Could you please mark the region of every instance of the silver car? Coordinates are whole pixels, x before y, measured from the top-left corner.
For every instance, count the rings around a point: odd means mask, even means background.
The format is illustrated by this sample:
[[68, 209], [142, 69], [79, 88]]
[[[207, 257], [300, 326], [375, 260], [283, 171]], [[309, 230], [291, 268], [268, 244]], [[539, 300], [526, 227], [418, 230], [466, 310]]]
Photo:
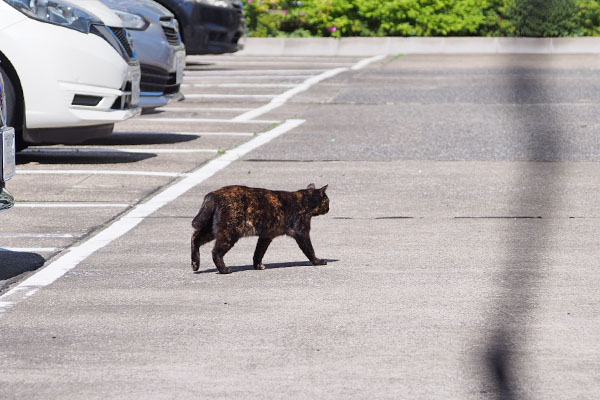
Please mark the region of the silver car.
[[133, 46], [141, 65], [140, 99], [139, 104], [143, 109], [152, 109], [183, 98], [180, 88], [183, 78], [183, 71], [185, 67], [185, 47], [180, 37], [178, 24], [172, 13], [159, 4], [151, 0], [100, 0], [119, 15], [133, 40]]
[[2, 75], [0, 75], [0, 151], [1, 155], [0, 174], [0, 212], [10, 208], [14, 205], [14, 198], [5, 189], [5, 182], [14, 176], [15, 172], [15, 133], [13, 128], [6, 126], [7, 118], [4, 101], [5, 97], [4, 86]]

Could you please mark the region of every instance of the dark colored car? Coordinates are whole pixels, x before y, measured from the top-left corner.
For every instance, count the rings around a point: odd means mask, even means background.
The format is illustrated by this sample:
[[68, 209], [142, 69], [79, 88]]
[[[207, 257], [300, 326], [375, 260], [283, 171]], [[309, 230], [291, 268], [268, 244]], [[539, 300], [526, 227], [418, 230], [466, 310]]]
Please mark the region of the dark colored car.
[[188, 55], [233, 53], [243, 48], [239, 42], [244, 33], [245, 25], [242, 2], [233, 0], [155, 0], [171, 11], [179, 22], [180, 32]]
[[135, 50], [141, 66], [140, 98], [139, 105], [145, 110], [163, 106], [169, 103], [183, 98], [180, 88], [183, 78], [183, 73], [185, 65], [185, 48], [180, 38], [178, 24], [172, 13], [162, 6], [151, 0], [100, 0], [121, 18], [133, 41]]

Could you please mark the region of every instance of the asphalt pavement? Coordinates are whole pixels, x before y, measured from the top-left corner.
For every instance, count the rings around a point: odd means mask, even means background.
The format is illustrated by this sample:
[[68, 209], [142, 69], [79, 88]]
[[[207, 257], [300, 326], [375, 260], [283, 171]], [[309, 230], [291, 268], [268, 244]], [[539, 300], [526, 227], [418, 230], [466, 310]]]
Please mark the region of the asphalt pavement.
[[[596, 55], [399, 56], [374, 59], [355, 70], [361, 57], [268, 57], [224, 55], [188, 58], [185, 80], [186, 100], [118, 125], [113, 137], [77, 146], [36, 146], [18, 155], [18, 175], [7, 185], [20, 204], [1, 216], [0, 241], [0, 383], [3, 399], [197, 398], [383, 399], [576, 398], [595, 399], [600, 377], [597, 246], [599, 231], [598, 189], [600, 66]], [[191, 272], [189, 249], [191, 222], [207, 192], [232, 183], [286, 190], [302, 189], [310, 183], [329, 185], [330, 213], [313, 219], [311, 235], [317, 256], [328, 260], [328, 266], [311, 266], [291, 238], [276, 238], [265, 255], [263, 272], [251, 268], [255, 238], [243, 239], [224, 257], [233, 274], [218, 275], [210, 256], [211, 244], [202, 247], [200, 273]], [[496, 380], [498, 367], [508, 380]]]

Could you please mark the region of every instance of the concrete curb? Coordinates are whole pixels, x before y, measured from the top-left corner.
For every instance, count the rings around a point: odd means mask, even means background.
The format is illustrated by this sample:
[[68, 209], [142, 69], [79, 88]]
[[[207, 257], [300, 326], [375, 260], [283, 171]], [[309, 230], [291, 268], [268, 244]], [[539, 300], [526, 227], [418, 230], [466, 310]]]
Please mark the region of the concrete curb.
[[245, 38], [245, 50], [239, 51], [239, 55], [304, 56], [362, 56], [412, 54], [600, 54], [600, 37], [558, 38], [554, 38], [464, 37], [354, 37], [341, 39], [329, 38]]

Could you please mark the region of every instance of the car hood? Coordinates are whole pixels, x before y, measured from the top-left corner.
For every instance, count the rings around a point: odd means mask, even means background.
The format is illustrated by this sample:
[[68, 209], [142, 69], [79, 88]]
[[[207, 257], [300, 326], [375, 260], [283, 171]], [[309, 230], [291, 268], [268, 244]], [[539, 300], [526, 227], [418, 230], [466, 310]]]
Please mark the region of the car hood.
[[172, 18], [175, 16], [170, 11], [161, 5], [151, 0], [100, 0], [108, 7], [136, 13], [146, 16], [154, 16], [157, 20], [158, 18], [168, 16]]
[[100, 19], [107, 26], [120, 28], [124, 27], [122, 22], [120, 18], [108, 7], [98, 0], [78, 0], [76, 4], [78, 7], [82, 8], [91, 13]]

